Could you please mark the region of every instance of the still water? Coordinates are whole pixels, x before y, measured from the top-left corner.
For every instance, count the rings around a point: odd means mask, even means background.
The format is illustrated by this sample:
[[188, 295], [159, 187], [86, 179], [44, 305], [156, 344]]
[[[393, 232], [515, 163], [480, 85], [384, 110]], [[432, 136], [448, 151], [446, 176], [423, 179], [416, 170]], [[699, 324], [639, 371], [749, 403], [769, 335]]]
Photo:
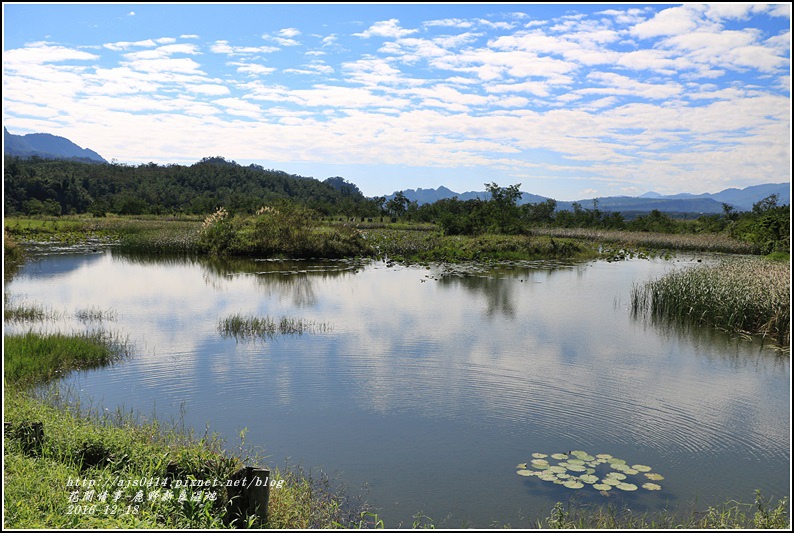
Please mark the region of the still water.
[[[508, 525], [528, 528], [558, 501], [608, 502], [648, 511], [693, 504], [699, 509], [733, 499], [751, 503], [756, 488], [766, 497], [790, 496], [790, 361], [753, 341], [732, 339], [711, 330], [689, 331], [632, 317], [629, 298], [632, 285], [696, 263], [692, 258], [572, 264], [516, 263], [494, 268], [407, 267], [381, 262], [220, 261], [129, 257], [109, 250], [49, 253], [33, 258], [5, 288], [12, 302], [38, 302], [62, 315], [34, 329], [69, 331], [101, 326], [131, 340], [134, 355], [113, 367], [70, 375], [63, 384], [102, 408], [131, 410], [163, 420], [182, 420], [202, 435], [206, 428], [223, 435], [232, 449], [239, 443], [238, 433], [247, 427], [246, 444], [262, 450], [274, 467], [297, 463], [308, 469], [320, 468], [377, 506], [388, 527], [411, 525], [415, 513], [422, 512], [442, 527]], [[648, 466], [665, 477], [660, 491], [619, 492], [608, 499], [589, 487], [577, 491], [517, 474], [516, 464], [531, 461], [533, 451], [551, 454], [573, 450], [604, 453]], [[311, 321], [328, 326], [320, 331], [255, 341], [222, 337], [218, 329], [219, 319], [236, 313]], [[75, 320], [75, 312], [88, 309], [113, 312], [100, 324]], [[25, 331], [31, 325], [6, 325], [8, 331]]]

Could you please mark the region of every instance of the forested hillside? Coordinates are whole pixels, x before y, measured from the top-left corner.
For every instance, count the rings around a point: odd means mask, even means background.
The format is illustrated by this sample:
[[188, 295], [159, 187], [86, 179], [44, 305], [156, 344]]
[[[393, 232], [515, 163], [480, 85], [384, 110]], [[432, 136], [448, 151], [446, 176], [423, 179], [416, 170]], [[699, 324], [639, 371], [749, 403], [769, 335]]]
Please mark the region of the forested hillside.
[[340, 178], [329, 178], [328, 183], [275, 170], [268, 170], [256, 165], [244, 166], [220, 157], [206, 158], [191, 166], [147, 164], [138, 166], [116, 164], [93, 164], [64, 160], [6, 157], [4, 171], [4, 202], [6, 214], [49, 215], [89, 213], [146, 214], [165, 214], [174, 213], [207, 214], [222, 206], [231, 211], [253, 212], [264, 204], [282, 200], [290, 200], [314, 209], [323, 214], [342, 214], [356, 216], [374, 216], [380, 212], [377, 205], [363, 196], [355, 186], [340, 187]]

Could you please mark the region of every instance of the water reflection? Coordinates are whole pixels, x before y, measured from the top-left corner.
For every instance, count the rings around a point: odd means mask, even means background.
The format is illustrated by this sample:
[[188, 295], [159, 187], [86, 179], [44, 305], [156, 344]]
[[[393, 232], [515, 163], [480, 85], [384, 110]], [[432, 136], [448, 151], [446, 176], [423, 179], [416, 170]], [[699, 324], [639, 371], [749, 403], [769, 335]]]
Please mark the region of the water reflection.
[[[743, 497], [744, 491], [762, 487], [770, 495], [786, 492], [789, 461], [789, 364], [749, 343], [632, 320], [625, 304], [633, 282], [664, 272], [668, 264], [648, 261], [543, 266], [517, 263], [501, 269], [442, 265], [403, 267], [381, 263], [329, 262], [226, 261], [194, 258], [155, 260], [114, 255], [63, 276], [20, 276], [8, 288], [45, 303], [72, 310], [89, 306], [118, 310], [118, 325], [133, 336], [140, 351], [124, 365], [87, 374], [71, 382], [110, 403], [175, 410], [186, 404], [190, 424], [234, 435], [247, 425], [249, 442], [264, 446], [275, 460], [287, 456], [344, 473], [350, 481], [370, 482], [380, 504], [398, 501], [407, 514], [423, 508], [434, 517], [453, 512], [486, 525], [496, 509], [500, 517], [559, 499], [556, 489], [531, 490], [512, 468], [531, 451], [561, 451], [583, 448], [653, 465], [668, 475], [664, 495], [633, 495], [638, 506], [695, 494], [710, 498]], [[247, 344], [221, 338], [216, 329], [218, 319], [233, 313], [293, 317], [332, 324], [332, 332]], [[477, 465], [477, 482], [464, 497], [457, 490], [468, 483], [461, 465]], [[399, 472], [412, 468], [410, 479], [395, 479], [383, 472]]]

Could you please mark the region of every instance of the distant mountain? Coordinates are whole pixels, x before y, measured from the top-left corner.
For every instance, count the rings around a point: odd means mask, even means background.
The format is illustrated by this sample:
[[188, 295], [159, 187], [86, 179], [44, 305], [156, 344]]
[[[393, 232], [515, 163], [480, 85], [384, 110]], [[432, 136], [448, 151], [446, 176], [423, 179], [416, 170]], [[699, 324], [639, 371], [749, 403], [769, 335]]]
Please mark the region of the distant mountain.
[[739, 211], [749, 211], [755, 203], [774, 194], [778, 194], [778, 205], [790, 205], [790, 183], [779, 183], [750, 186], [743, 189], [730, 188], [716, 193], [707, 193], [696, 195], [685, 193], [670, 195], [663, 195], [653, 192], [644, 193], [638, 198], [647, 198], [673, 200], [696, 199], [702, 200], [711, 199], [719, 203], [721, 212], [721, 205], [725, 203], [733, 206]]
[[[487, 200], [491, 198], [491, 194], [486, 191], [470, 191], [462, 193], [455, 192], [443, 186], [436, 189], [406, 189], [402, 191], [405, 197], [410, 201], [415, 201], [420, 205], [429, 203], [433, 203], [439, 200], [457, 197], [459, 200], [464, 201], [475, 199]], [[519, 201], [518, 204], [533, 203], [538, 203], [546, 200], [548, 198], [528, 193], [522, 191], [522, 196]], [[395, 197], [396, 192], [385, 197], [387, 201]]]
[[[577, 203], [584, 209], [591, 209], [595, 206], [602, 211], [618, 211], [622, 213], [630, 213], [641, 214], [656, 210], [667, 213], [688, 214], [720, 214], [724, 212], [723, 203], [731, 205], [738, 211], [749, 211], [755, 203], [773, 194], [778, 194], [778, 205], [790, 205], [790, 183], [753, 185], [743, 189], [727, 189], [717, 193], [664, 195], [654, 192], [648, 192], [638, 197], [621, 196], [585, 199], [574, 202], [557, 201], [557, 210], [573, 210], [573, 203]], [[456, 197], [462, 201], [473, 199], [489, 200], [491, 196], [487, 191], [473, 191], [458, 193], [442, 186], [436, 189], [408, 189], [401, 191], [411, 201], [416, 201], [420, 205], [437, 201], [443, 199]], [[519, 204], [544, 202], [549, 198], [523, 192]], [[386, 197], [387, 201], [395, 196], [396, 192]]]
[[93, 150], [82, 148], [66, 138], [45, 133], [38, 133], [23, 135], [10, 134], [4, 126], [4, 154], [13, 156], [24, 157], [36, 156], [47, 159], [70, 159], [102, 163], [108, 162]]
[[[710, 198], [688, 198], [672, 199], [656, 197], [605, 197], [601, 198], [581, 200], [577, 202], [584, 209], [593, 209], [595, 200], [595, 207], [602, 211], [618, 211], [622, 213], [643, 213], [655, 210], [666, 213], [681, 213], [718, 214], [723, 212], [722, 204]], [[573, 210], [573, 202], [557, 202], [557, 210]]]

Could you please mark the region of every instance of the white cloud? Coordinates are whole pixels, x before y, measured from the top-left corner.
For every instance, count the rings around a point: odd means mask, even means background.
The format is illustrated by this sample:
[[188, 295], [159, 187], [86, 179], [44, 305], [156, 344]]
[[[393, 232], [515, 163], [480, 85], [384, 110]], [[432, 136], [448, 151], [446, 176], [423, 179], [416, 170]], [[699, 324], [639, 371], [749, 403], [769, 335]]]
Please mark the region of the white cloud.
[[686, 34], [695, 30], [700, 26], [699, 21], [701, 12], [704, 8], [701, 6], [688, 6], [668, 8], [656, 13], [653, 18], [637, 24], [631, 28], [630, 33], [638, 38], [645, 39], [662, 36], [681, 35]]
[[455, 18], [450, 19], [443, 19], [427, 21], [422, 24], [426, 27], [452, 27], [464, 29], [470, 28], [474, 25], [471, 21]]
[[271, 67], [267, 67], [256, 63], [251, 63], [231, 62], [230, 65], [237, 67], [237, 72], [251, 76], [256, 76], [267, 75], [272, 73], [276, 71], [277, 69]]
[[213, 43], [210, 47], [211, 52], [231, 56], [239, 56], [263, 54], [267, 54], [279, 51], [279, 48], [271, 46], [231, 46], [228, 41], [221, 40]]
[[188, 74], [204, 74], [200, 69], [200, 64], [189, 58], [168, 58], [164, 59], [135, 59], [122, 64], [134, 70], [153, 73], [163, 73], [168, 72]]
[[285, 28], [278, 31], [275, 35], [263, 34], [261, 37], [266, 40], [270, 40], [276, 42], [279, 46], [288, 47], [299, 46], [301, 43], [293, 38], [301, 34], [301, 32], [294, 28]]
[[35, 43], [25, 48], [6, 50], [3, 55], [3, 67], [8, 68], [13, 70], [31, 65], [40, 65], [50, 63], [56, 63], [68, 61], [94, 61], [99, 59], [98, 55], [53, 44], [47, 43]]
[[256, 119], [262, 117], [262, 109], [256, 104], [243, 100], [235, 98], [227, 98], [221, 99], [213, 100], [213, 104], [223, 107], [226, 113]]
[[223, 85], [211, 84], [197, 84], [195, 85], [186, 85], [186, 90], [193, 93], [211, 95], [215, 96], [229, 94], [230, 92], [229, 88]]
[[124, 42], [106, 43], [101, 46], [111, 50], [117, 51], [126, 50], [133, 47], [154, 47], [158, 44], [154, 40], [150, 39], [145, 40], [132, 42]]
[[363, 38], [377, 37], [394, 38], [400, 38], [417, 32], [419, 30], [400, 28], [398, 19], [391, 19], [384, 21], [376, 22], [369, 28], [363, 32], [352, 34], [355, 36]]
[[284, 38], [292, 38], [297, 36], [301, 34], [301, 32], [295, 28], [285, 28], [278, 31], [277, 35]]

